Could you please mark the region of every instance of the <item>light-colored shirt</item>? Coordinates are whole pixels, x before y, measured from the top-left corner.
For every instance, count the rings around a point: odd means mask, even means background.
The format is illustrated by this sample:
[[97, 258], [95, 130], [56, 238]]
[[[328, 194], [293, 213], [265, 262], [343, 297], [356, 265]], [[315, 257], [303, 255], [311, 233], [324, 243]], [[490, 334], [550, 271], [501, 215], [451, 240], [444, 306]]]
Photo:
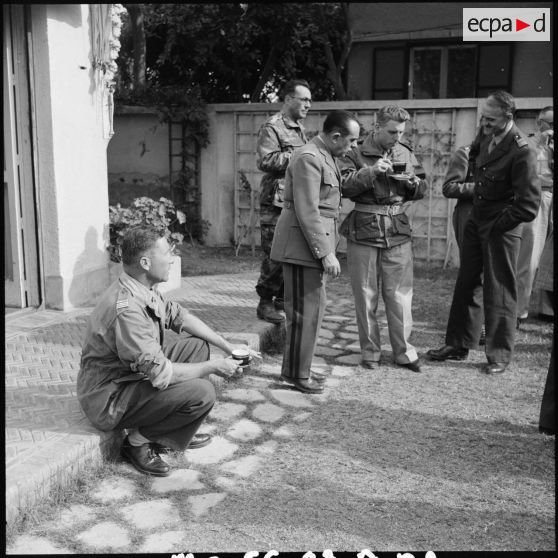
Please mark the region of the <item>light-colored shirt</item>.
[[165, 301], [157, 288], [149, 289], [124, 272], [107, 290], [90, 316], [82, 352], [80, 369], [77, 380], [77, 395], [84, 411], [93, 424], [101, 429], [108, 429], [119, 420], [126, 408], [131, 392], [124, 389], [129, 382], [148, 381], [156, 388], [165, 389], [171, 380], [173, 371], [171, 363], [162, 350], [166, 328], [179, 333], [187, 311], [174, 301]]

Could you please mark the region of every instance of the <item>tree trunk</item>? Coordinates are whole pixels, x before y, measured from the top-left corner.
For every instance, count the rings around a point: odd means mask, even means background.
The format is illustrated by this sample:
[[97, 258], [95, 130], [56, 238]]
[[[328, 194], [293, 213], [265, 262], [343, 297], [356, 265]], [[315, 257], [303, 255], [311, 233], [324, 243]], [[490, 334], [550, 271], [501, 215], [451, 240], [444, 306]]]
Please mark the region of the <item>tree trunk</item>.
[[344, 9], [345, 20], [346, 24], [345, 39], [345, 43], [338, 63], [335, 62], [333, 52], [329, 40], [327, 32], [328, 27], [326, 18], [321, 5], [318, 5], [317, 7], [322, 25], [322, 35], [321, 39], [328, 67], [326, 74], [327, 78], [331, 81], [335, 91], [337, 100], [347, 100], [347, 95], [342, 80], [341, 74], [349, 54], [352, 44], [352, 34], [349, 26], [347, 9]]
[[131, 27], [133, 43], [133, 88], [137, 89], [145, 86], [146, 78], [146, 45], [143, 8], [143, 4], [124, 4], [130, 16]]
[[278, 58], [279, 52], [275, 45], [275, 32], [272, 41], [271, 49], [270, 51], [263, 69], [259, 79], [251, 95], [251, 102], [257, 102], [262, 91], [272, 72], [275, 67]]

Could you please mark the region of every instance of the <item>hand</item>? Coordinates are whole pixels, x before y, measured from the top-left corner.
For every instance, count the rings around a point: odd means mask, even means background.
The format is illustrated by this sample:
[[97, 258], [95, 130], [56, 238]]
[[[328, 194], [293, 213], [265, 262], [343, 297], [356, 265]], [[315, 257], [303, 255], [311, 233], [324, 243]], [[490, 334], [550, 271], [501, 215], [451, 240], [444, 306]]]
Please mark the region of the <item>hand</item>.
[[413, 191], [420, 183], [420, 179], [418, 176], [414, 175], [408, 178], [404, 181], [404, 185], [406, 189]]
[[375, 176], [377, 176], [393, 169], [391, 161], [385, 158], [381, 158], [373, 164], [371, 168]]
[[330, 276], [334, 278], [339, 277], [341, 270], [339, 262], [334, 253], [330, 253], [322, 258], [322, 262], [325, 273]]
[[222, 358], [209, 361], [213, 366], [212, 373], [224, 378], [229, 378], [233, 376], [238, 372], [242, 372], [242, 367], [238, 365], [236, 361], [230, 357]]

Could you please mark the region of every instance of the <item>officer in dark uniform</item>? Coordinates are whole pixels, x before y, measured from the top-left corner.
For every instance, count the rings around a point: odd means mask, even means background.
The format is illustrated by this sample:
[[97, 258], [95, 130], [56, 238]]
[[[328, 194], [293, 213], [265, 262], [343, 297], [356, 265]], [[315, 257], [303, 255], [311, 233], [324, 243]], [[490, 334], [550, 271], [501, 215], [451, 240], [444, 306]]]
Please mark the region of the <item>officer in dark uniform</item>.
[[284, 321], [284, 316], [280, 311], [284, 310], [284, 284], [281, 264], [270, 259], [271, 246], [275, 229], [283, 204], [283, 195], [285, 171], [295, 149], [304, 145], [307, 141], [302, 123], [307, 114], [311, 104], [311, 95], [308, 83], [304, 80], [290, 80], [283, 89], [284, 104], [281, 111], [268, 118], [259, 131], [257, 143], [257, 163], [258, 169], [265, 172], [260, 183], [260, 223], [261, 247], [264, 253], [256, 289], [260, 299], [257, 309], [257, 317], [271, 323], [280, 323]]
[[469, 350], [478, 344], [482, 323], [481, 319], [480, 292], [482, 290], [485, 318], [486, 340], [485, 351], [488, 363], [482, 371], [487, 374], [497, 374], [505, 371], [513, 356], [517, 309], [516, 265], [520, 246], [522, 223], [533, 220], [537, 214], [540, 202], [540, 181], [538, 177], [535, 151], [514, 123], [515, 100], [506, 91], [496, 91], [489, 95], [482, 111], [481, 122], [483, 137], [477, 136], [470, 151], [470, 164], [474, 165], [473, 174], [475, 183], [472, 214], [466, 226], [461, 254], [462, 261], [455, 287], [446, 333], [446, 346], [428, 351], [428, 356], [434, 360], [465, 360]]

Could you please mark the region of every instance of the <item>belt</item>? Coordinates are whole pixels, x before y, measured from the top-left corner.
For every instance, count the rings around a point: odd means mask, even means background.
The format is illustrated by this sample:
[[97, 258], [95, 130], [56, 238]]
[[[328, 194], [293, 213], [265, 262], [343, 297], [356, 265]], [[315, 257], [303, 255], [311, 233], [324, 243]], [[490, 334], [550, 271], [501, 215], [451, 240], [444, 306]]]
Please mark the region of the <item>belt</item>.
[[402, 204], [387, 205], [380, 205], [359, 203], [355, 203], [354, 210], [369, 213], [385, 215], [395, 215], [399, 214], [404, 213], [404, 209]]
[[[319, 212], [322, 217], [338, 219], [339, 215], [339, 211], [337, 210], [327, 208], [323, 208], [319, 207]], [[293, 201], [284, 201], [284, 209], [291, 210], [295, 210]]]

